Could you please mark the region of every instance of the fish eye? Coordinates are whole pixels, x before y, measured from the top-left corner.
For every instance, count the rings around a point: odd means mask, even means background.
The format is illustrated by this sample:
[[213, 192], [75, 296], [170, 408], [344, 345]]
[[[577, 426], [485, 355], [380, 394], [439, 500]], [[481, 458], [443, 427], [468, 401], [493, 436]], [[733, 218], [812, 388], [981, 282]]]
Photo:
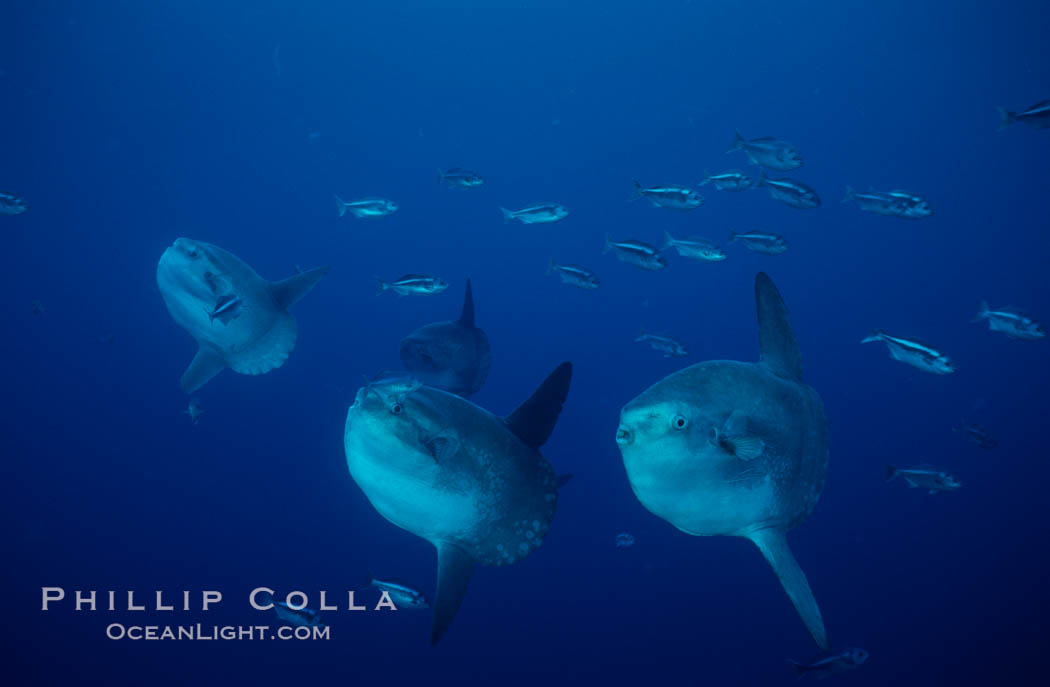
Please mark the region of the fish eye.
[[399, 402], [394, 402], [389, 408], [390, 412], [395, 415], [400, 415], [403, 411], [403, 407]]
[[683, 429], [687, 426], [688, 422], [684, 416], [680, 415], [674, 415], [671, 420], [671, 425], [673, 429], [679, 430]]

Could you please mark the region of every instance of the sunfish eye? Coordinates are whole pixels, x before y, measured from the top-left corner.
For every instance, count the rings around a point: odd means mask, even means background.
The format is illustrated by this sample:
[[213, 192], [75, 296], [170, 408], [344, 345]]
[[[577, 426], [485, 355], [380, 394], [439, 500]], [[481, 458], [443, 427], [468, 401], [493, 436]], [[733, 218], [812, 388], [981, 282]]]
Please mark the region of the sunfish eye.
[[688, 422], [684, 416], [678, 415], [674, 415], [671, 420], [671, 426], [675, 429], [679, 430], [683, 429], [687, 426]]
[[390, 405], [389, 409], [392, 414], [397, 415], [402, 414], [403, 410], [403, 406], [399, 403], [395, 401], [395, 402]]

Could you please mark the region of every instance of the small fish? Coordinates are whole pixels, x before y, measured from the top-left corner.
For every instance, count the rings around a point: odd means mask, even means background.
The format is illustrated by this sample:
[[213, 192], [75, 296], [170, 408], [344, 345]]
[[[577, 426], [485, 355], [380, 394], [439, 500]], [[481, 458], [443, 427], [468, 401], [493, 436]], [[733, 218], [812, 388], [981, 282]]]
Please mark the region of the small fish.
[[999, 112], [1001, 120], [1000, 130], [1016, 122], [1021, 122], [1035, 128], [1050, 128], [1050, 100], [1044, 100], [1020, 112], [1016, 112], [1008, 111], [1000, 107]]
[[982, 426], [974, 424], [964, 423], [960, 428], [953, 428], [953, 431], [960, 431], [966, 434], [968, 438], [983, 449], [988, 450], [995, 448], [998, 444], [997, 440], [991, 436], [990, 432]]
[[842, 201], [844, 203], [854, 201], [862, 211], [880, 215], [895, 216], [899, 214], [897, 200], [888, 194], [871, 190], [867, 192], [857, 192], [847, 185], [845, 196]]
[[336, 195], [335, 199], [338, 212], [340, 217], [348, 213], [357, 218], [377, 218], [391, 215], [399, 209], [397, 203], [389, 200], [377, 198], [369, 198], [345, 201]]
[[726, 259], [726, 253], [719, 247], [711, 242], [701, 238], [676, 239], [665, 231], [665, 241], [663, 247], [665, 251], [673, 247], [680, 256], [708, 262], [718, 262]]
[[1046, 330], [1042, 325], [1020, 309], [1010, 306], [994, 309], [990, 309], [986, 301], [981, 301], [978, 313], [971, 321], [976, 323], [987, 318], [990, 331], [996, 331], [1001, 332], [1012, 338], [1027, 340], [1038, 340], [1046, 337]]
[[635, 538], [632, 534], [625, 532], [615, 535], [615, 546], [618, 548], [629, 548], [635, 544]]
[[735, 138], [728, 152], [743, 150], [753, 164], [757, 164], [778, 171], [787, 171], [799, 168], [803, 164], [800, 152], [790, 143], [771, 137], [763, 137], [747, 140], [742, 137], [739, 132], [735, 132]]
[[695, 191], [683, 186], [667, 185], [645, 188], [635, 179], [633, 199], [644, 197], [648, 198], [654, 206], [680, 210], [692, 210], [704, 204], [704, 198]]
[[581, 266], [571, 264], [559, 265], [551, 258], [547, 271], [548, 276], [553, 272], [557, 272], [561, 278], [562, 282], [572, 285], [585, 290], [593, 290], [599, 288], [600, 282], [597, 276], [590, 270]]
[[291, 607], [285, 602], [274, 601], [274, 610], [279, 620], [292, 625], [306, 627], [323, 627], [320, 618], [320, 613], [315, 610], [307, 608], [296, 609]]
[[729, 243], [739, 243], [749, 250], [758, 253], [768, 255], [779, 255], [787, 251], [789, 247], [785, 239], [779, 236], [754, 232], [744, 233], [732, 232], [729, 237]]
[[399, 295], [428, 295], [440, 293], [447, 289], [449, 285], [445, 280], [432, 276], [412, 274], [407, 274], [392, 282], [387, 282], [377, 277], [378, 284], [377, 295], [389, 290], [393, 291]]
[[893, 190], [885, 193], [886, 195], [894, 199], [897, 204], [897, 211], [896, 216], [908, 219], [916, 219], [930, 216], [934, 213], [929, 203], [919, 196], [910, 192], [901, 190]]
[[652, 349], [663, 353], [665, 358], [673, 356], [680, 357], [688, 356], [688, 350], [683, 344], [669, 337], [648, 333], [643, 329], [635, 339], [636, 342], [648, 343]]
[[16, 215], [24, 213], [28, 209], [28, 205], [22, 198], [12, 193], [0, 191], [0, 215]]
[[872, 334], [862, 340], [861, 343], [882, 341], [887, 345], [891, 358], [908, 364], [925, 371], [941, 375], [953, 373], [956, 369], [953, 363], [940, 351], [918, 340], [892, 336], [881, 330], [875, 330]]
[[961, 487], [962, 483], [952, 475], [942, 470], [923, 467], [903, 469], [887, 465], [887, 481], [891, 480], [898, 475], [902, 476], [912, 488], [921, 487], [929, 490], [930, 495], [939, 491], [953, 491]]
[[814, 189], [799, 181], [784, 178], [778, 179], [770, 179], [766, 177], [763, 170], [756, 183], [756, 187], [764, 187], [768, 188], [772, 197], [793, 207], [801, 209], [812, 209], [821, 206], [821, 199]]
[[552, 223], [565, 218], [570, 213], [565, 206], [555, 203], [538, 203], [518, 210], [510, 210], [500, 207], [505, 222], [515, 221], [525, 224]]
[[243, 302], [240, 297], [234, 294], [225, 294], [218, 298], [215, 306], [211, 311], [205, 310], [208, 315], [210, 322], [214, 322], [218, 318], [223, 325], [227, 325], [233, 320], [240, 316], [243, 311]]
[[864, 663], [869, 658], [869, 652], [859, 648], [850, 648], [838, 654], [829, 656], [804, 664], [790, 661], [795, 671], [796, 675], [800, 678], [809, 673], [816, 673], [820, 678], [854, 669]]
[[204, 412], [201, 406], [199, 399], [194, 397], [189, 400], [187, 409], [182, 412], [188, 415], [191, 420], [192, 424], [197, 425], [200, 417]]
[[751, 178], [743, 173], [738, 171], [730, 171], [718, 174], [705, 174], [705, 179], [698, 185], [703, 186], [709, 183], [713, 184], [717, 190], [733, 192], [737, 192], [747, 190], [753, 186], [753, 182]]
[[439, 182], [447, 185], [451, 188], [460, 189], [464, 189], [477, 188], [484, 184], [484, 178], [474, 172], [460, 168], [451, 168], [446, 170], [440, 169], [438, 171]]
[[655, 247], [647, 243], [632, 239], [620, 241], [613, 241], [606, 234], [604, 252], [615, 250], [616, 256], [622, 261], [647, 270], [660, 270], [667, 266], [666, 260]]
[[369, 575], [368, 580], [368, 586], [387, 592], [397, 609], [408, 609], [421, 610], [429, 607], [428, 601], [422, 593], [411, 587], [394, 581], [382, 580]]

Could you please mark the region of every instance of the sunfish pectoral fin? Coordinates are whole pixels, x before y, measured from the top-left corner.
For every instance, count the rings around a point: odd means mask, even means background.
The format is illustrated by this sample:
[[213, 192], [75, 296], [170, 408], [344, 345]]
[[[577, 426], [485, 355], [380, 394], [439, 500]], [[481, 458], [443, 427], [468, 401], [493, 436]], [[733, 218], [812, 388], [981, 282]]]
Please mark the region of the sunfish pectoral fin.
[[546, 442], [552, 432], [567, 396], [572, 374], [572, 364], [565, 361], [551, 373], [529, 399], [522, 403], [515, 411], [505, 418], [506, 426], [528, 446], [538, 448]]
[[444, 436], [435, 436], [424, 441], [423, 444], [433, 457], [436, 463], [440, 464], [444, 463], [458, 452], [460, 444], [458, 440], [454, 437]]
[[317, 284], [329, 271], [329, 266], [322, 266], [295, 275], [286, 279], [270, 283], [271, 292], [279, 308], [286, 309], [297, 301]]
[[201, 346], [180, 380], [181, 388], [187, 393], [193, 393], [226, 367], [226, 363], [220, 353], [211, 347]]
[[791, 552], [783, 532], [769, 527], [746, 535], [758, 547], [777, 575], [790, 599], [816, 643], [824, 651], [828, 651], [828, 645], [825, 627], [820, 611], [804, 573]]
[[763, 272], [758, 272], [755, 281], [755, 291], [759, 329], [760, 359], [774, 374], [795, 381], [801, 381], [802, 375], [801, 355], [795, 337], [787, 308], [779, 292], [771, 279]]
[[430, 638], [431, 647], [436, 645], [444, 635], [457, 613], [465, 594], [472, 571], [473, 560], [462, 548], [446, 542], [436, 543], [438, 559], [437, 583], [434, 601]]

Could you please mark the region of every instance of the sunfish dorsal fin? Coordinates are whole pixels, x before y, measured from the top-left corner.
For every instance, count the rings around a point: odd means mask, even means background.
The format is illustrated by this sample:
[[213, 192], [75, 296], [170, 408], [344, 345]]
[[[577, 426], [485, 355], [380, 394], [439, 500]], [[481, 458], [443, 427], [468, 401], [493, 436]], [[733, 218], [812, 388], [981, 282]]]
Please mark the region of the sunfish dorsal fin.
[[466, 327], [473, 328], [475, 325], [474, 306], [471, 283], [468, 277], [466, 284], [463, 307], [459, 323]]
[[563, 361], [544, 381], [530, 397], [505, 419], [508, 428], [527, 445], [537, 449], [547, 441], [554, 427], [568, 393], [572, 372], [572, 363]]
[[771, 528], [759, 530], [746, 536], [758, 547], [777, 575], [796, 610], [819, 647], [824, 651], [828, 650], [827, 636], [820, 610], [814, 597], [804, 573], [791, 552], [783, 532]]
[[795, 381], [801, 381], [802, 375], [801, 355], [795, 337], [787, 308], [779, 292], [771, 279], [763, 271], [756, 274], [755, 285], [761, 363], [767, 366], [774, 374]]
[[226, 367], [226, 363], [221, 354], [211, 347], [202, 345], [181, 378], [180, 383], [184, 392], [191, 393], [197, 390]]
[[270, 283], [271, 292], [275, 301], [281, 309], [286, 309], [296, 302], [316, 285], [319, 280], [329, 272], [329, 266], [322, 266], [295, 275], [286, 279]]
[[438, 560], [437, 580], [430, 636], [431, 647], [436, 645], [444, 635], [457, 613], [465, 594], [472, 571], [473, 560], [462, 548], [450, 543], [442, 542], [436, 544]]

